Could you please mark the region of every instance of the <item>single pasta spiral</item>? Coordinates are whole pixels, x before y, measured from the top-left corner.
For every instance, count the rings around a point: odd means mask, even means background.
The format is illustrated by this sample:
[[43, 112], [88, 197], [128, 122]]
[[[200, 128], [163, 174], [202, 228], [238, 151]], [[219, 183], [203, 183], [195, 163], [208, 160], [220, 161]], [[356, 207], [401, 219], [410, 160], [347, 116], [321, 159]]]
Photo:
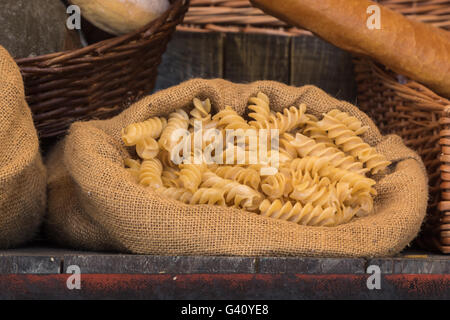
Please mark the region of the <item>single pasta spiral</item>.
[[262, 180], [261, 187], [262, 191], [271, 199], [280, 198], [285, 194], [285, 190], [287, 183], [287, 178], [283, 173], [279, 172], [278, 173], [266, 177]]
[[319, 120], [314, 116], [309, 114], [309, 119], [306, 123], [305, 129], [303, 130], [303, 134], [313, 139], [318, 143], [324, 143], [325, 145], [333, 147], [335, 145], [332, 139], [329, 138], [326, 132], [326, 131], [321, 128], [317, 124]]
[[362, 163], [358, 161], [356, 161], [354, 157], [346, 155], [346, 154], [337, 148], [332, 146], [328, 146], [324, 143], [316, 143], [315, 140], [299, 133], [297, 133], [295, 139], [289, 142], [293, 148], [294, 147], [300, 157], [314, 156], [316, 157], [323, 158], [330, 162], [333, 166], [354, 172], [362, 174], [366, 173], [368, 169], [363, 168]]
[[190, 204], [206, 204], [213, 205], [226, 206], [225, 198], [224, 196], [225, 190], [223, 190], [216, 188], [199, 188], [193, 195], [191, 199]]
[[316, 206], [331, 207], [335, 206], [338, 201], [338, 196], [335, 188], [333, 184], [331, 184], [328, 178], [321, 178], [315, 177], [314, 179], [310, 179], [306, 174], [302, 179], [295, 179], [293, 183], [293, 190], [289, 196], [290, 198], [300, 202], [304, 204], [311, 203]]
[[186, 204], [197, 205], [202, 204], [217, 205], [222, 206], [226, 205], [224, 195], [224, 191], [219, 189], [213, 188], [199, 188], [194, 194], [190, 191], [183, 188], [170, 187], [168, 188], [160, 188], [156, 190], [161, 195], [168, 198], [177, 200], [182, 202]]
[[285, 108], [282, 113], [278, 112], [275, 114], [271, 114], [270, 119], [271, 126], [270, 129], [278, 129], [280, 135], [285, 132], [288, 132], [306, 123], [309, 118], [306, 114], [306, 104], [300, 104], [298, 108], [293, 106], [289, 108]]
[[306, 157], [302, 158], [297, 158], [291, 161], [289, 165], [294, 177], [298, 174], [306, 175], [311, 178], [318, 177], [326, 177], [329, 173], [332, 167], [330, 165], [329, 161], [323, 158], [313, 157]]
[[167, 120], [164, 118], [155, 117], [147, 120], [143, 122], [131, 124], [126, 127], [122, 129], [122, 139], [126, 146], [132, 146], [137, 144], [141, 140], [147, 137], [154, 138], [158, 138], [163, 130], [167, 124]]
[[141, 165], [139, 176], [139, 183], [145, 186], [149, 186], [153, 188], [158, 188], [164, 186], [161, 177], [163, 168], [161, 162], [157, 159], [150, 159], [148, 160], [144, 160]]
[[294, 141], [294, 137], [290, 134], [288, 133], [284, 133], [280, 136], [279, 143], [279, 147], [282, 152], [288, 155], [291, 160], [297, 157], [297, 151], [296, 147], [292, 144], [292, 141]]
[[195, 120], [200, 121], [204, 124], [210, 122], [211, 120], [211, 103], [209, 99], [202, 101], [198, 98], [194, 98], [193, 103], [194, 107], [190, 113], [192, 117], [191, 126]]
[[153, 138], [149, 136], [138, 141], [136, 145], [136, 151], [140, 158], [145, 159], [143, 160], [151, 159], [155, 158], [158, 154], [160, 150], [158, 142]]
[[259, 186], [261, 179], [259, 173], [255, 170], [251, 168], [245, 168], [237, 166], [218, 166], [214, 171], [214, 173], [223, 178], [233, 180], [257, 190]]
[[362, 124], [360, 120], [353, 116], [351, 116], [345, 112], [343, 112], [337, 109], [334, 109], [327, 113], [330, 117], [334, 117], [336, 119], [340, 121], [351, 130], [355, 132], [356, 135], [360, 135], [364, 133], [368, 130], [368, 126], [362, 126]]
[[366, 143], [352, 130], [347, 127], [343, 122], [332, 116], [329, 113], [324, 115], [324, 118], [317, 124], [327, 132], [329, 138], [333, 139], [337, 146], [338, 146], [344, 151], [357, 158], [374, 174], [384, 170], [390, 163], [383, 155], [377, 153], [375, 149]]
[[174, 187], [170, 187], [166, 188], [163, 187], [161, 188], [156, 189], [157, 192], [164, 197], [171, 199], [177, 200], [187, 204], [188, 203], [190, 203], [193, 195], [191, 192], [183, 188]]
[[270, 128], [269, 119], [270, 121], [271, 111], [269, 105], [269, 98], [264, 94], [260, 92], [256, 97], [251, 97], [248, 101], [252, 104], [247, 107], [254, 112], [248, 113], [248, 116], [254, 120], [249, 122], [250, 126], [257, 129], [265, 129]]
[[171, 167], [167, 167], [163, 170], [162, 175], [162, 180], [164, 187], [171, 187], [182, 188], [183, 184], [178, 178], [179, 176], [179, 171]]
[[243, 208], [249, 211], [253, 211], [257, 209], [263, 197], [260, 193], [247, 186], [231, 180], [222, 178], [215, 174], [211, 172], [205, 172], [203, 176], [203, 181], [201, 187], [212, 188], [217, 188], [225, 191], [225, 197], [226, 203], [234, 206]]
[[182, 109], [178, 109], [177, 111], [169, 115], [169, 119], [167, 125], [163, 131], [162, 130], [161, 136], [159, 142], [160, 147], [170, 152], [173, 148], [182, 138], [177, 139], [173, 136], [176, 130], [179, 129], [187, 130], [189, 126], [189, 117], [187, 113]]
[[249, 124], [233, 109], [229, 106], [226, 107], [215, 115], [214, 115], [212, 119], [217, 122], [219, 128], [224, 130], [229, 129], [235, 129], [233, 130], [241, 129], [245, 130], [250, 128]]
[[319, 206], [314, 206], [310, 203], [304, 206], [297, 202], [293, 205], [290, 201], [284, 203], [279, 200], [272, 201], [265, 199], [260, 205], [259, 209], [261, 215], [268, 217], [289, 221], [302, 225], [309, 226], [331, 226], [335, 225], [335, 218], [336, 210], [330, 207], [324, 209]]
[[201, 164], [180, 164], [179, 166], [181, 170], [179, 172], [179, 178], [183, 185], [185, 189], [186, 189], [193, 193], [197, 190], [202, 181], [202, 177], [203, 173], [207, 170], [207, 166], [203, 163]]

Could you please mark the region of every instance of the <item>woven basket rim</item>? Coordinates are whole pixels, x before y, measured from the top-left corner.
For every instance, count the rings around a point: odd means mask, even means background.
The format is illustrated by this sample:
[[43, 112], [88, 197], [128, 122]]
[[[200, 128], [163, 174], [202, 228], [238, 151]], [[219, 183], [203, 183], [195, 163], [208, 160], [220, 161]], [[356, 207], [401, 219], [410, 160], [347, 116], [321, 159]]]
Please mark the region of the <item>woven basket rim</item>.
[[[450, 108], [450, 100], [436, 93], [424, 85], [416, 81], [389, 70], [382, 64], [375, 61], [368, 57], [357, 57], [356, 59], [364, 62], [369, 66], [374, 75], [383, 80], [387, 86], [401, 95], [405, 99], [415, 100], [420, 99], [426, 100], [430, 105], [428, 109], [430, 111], [443, 111], [448, 105]], [[403, 81], [401, 83], [398, 77], [402, 77]]]

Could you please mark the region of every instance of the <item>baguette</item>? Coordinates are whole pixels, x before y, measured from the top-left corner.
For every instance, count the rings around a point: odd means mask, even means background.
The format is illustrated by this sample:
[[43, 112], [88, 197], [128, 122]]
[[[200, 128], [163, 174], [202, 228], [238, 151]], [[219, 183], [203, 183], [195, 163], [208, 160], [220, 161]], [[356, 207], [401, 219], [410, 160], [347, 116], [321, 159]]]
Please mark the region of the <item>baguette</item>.
[[[398, 73], [424, 84], [444, 96], [450, 97], [450, 32], [416, 21], [410, 20], [399, 13], [395, 12], [372, 1], [362, 0], [251, 0], [253, 5], [274, 16], [292, 25], [308, 29], [325, 40], [343, 49], [353, 53], [369, 56]], [[366, 24], [370, 15], [366, 11], [371, 4], [380, 6], [381, 29], [369, 29]]]

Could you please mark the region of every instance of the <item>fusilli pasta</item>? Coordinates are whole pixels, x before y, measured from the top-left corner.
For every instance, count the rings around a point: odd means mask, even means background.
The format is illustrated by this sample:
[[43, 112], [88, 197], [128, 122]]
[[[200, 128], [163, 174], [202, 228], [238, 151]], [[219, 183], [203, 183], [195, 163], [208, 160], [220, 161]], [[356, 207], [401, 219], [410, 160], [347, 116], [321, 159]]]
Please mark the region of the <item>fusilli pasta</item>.
[[377, 153], [375, 149], [366, 143], [352, 130], [347, 127], [344, 123], [328, 113], [324, 115], [324, 118], [317, 124], [328, 133], [328, 137], [332, 139], [342, 150], [357, 158], [374, 174], [384, 170], [390, 163], [383, 155]]
[[159, 142], [160, 147], [170, 152], [173, 148], [181, 139], [181, 137], [175, 137], [174, 135], [176, 130], [179, 129], [187, 130], [189, 126], [189, 116], [184, 110], [180, 109], [175, 112], [169, 115], [169, 119], [167, 125], [163, 131], [162, 130], [161, 136]]
[[144, 160], [141, 165], [140, 169], [139, 178], [139, 183], [145, 186], [149, 186], [153, 188], [158, 188], [163, 186], [161, 177], [163, 168], [161, 162], [157, 159], [150, 159], [148, 160]]
[[[390, 163], [385, 157], [379, 154], [359, 137], [368, 129], [356, 118], [336, 109], [326, 113], [320, 121], [316, 116], [306, 113], [306, 105], [285, 108], [280, 112], [271, 111], [269, 97], [261, 92], [248, 100], [248, 121], [229, 106], [212, 116], [210, 100], [193, 99], [190, 112], [179, 109], [169, 115], [169, 119], [155, 117], [143, 122], [132, 124], [122, 130], [122, 138], [126, 146], [136, 145], [136, 152], [142, 161], [124, 159], [126, 169], [138, 183], [151, 188], [164, 197], [177, 200], [189, 205], [207, 205], [230, 206], [257, 213], [263, 216], [287, 221], [306, 226], [336, 226], [374, 212], [375, 181], [365, 174], [382, 172]], [[173, 133], [181, 128], [184, 135], [175, 137]], [[238, 130], [227, 137], [228, 130]], [[275, 131], [261, 129], [278, 129], [279, 137]]]
[[162, 131], [167, 125], [167, 120], [164, 118], [155, 117], [147, 120], [143, 122], [131, 124], [126, 127], [122, 129], [122, 139], [126, 146], [132, 146], [137, 144], [141, 140], [146, 137], [157, 138], [159, 137]]

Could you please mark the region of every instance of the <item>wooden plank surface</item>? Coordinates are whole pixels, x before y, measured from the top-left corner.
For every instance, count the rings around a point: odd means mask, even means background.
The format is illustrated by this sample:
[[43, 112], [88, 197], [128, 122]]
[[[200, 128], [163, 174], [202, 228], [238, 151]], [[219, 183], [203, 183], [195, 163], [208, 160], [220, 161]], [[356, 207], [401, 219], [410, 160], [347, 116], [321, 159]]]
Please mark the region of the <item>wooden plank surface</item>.
[[161, 64], [158, 70], [158, 77], [154, 91], [156, 91], [176, 85], [186, 80], [197, 77], [206, 79], [223, 77], [223, 41], [224, 35], [219, 33], [176, 32], [169, 43]]
[[348, 101], [352, 103], [356, 103], [356, 83], [354, 78], [352, 56], [346, 52], [316, 37], [310, 36], [302, 36], [292, 38], [291, 55], [291, 75], [290, 84], [297, 86], [310, 84], [317, 86], [329, 94], [339, 99]]
[[120, 254], [101, 252], [78, 251], [63, 249], [56, 249], [49, 247], [35, 247], [6, 250], [0, 250], [0, 274], [53, 274], [64, 273], [69, 265], [78, 265], [84, 273], [97, 274], [151, 274], [174, 273], [181, 274], [204, 273], [230, 273], [251, 274], [255, 273], [276, 274], [365, 274], [369, 265], [379, 266], [382, 273], [387, 274], [450, 274], [450, 256], [418, 252], [407, 251], [394, 257], [370, 259], [354, 258], [326, 258], [304, 257], [229, 257], [207, 256], [163, 256]]
[[284, 83], [289, 83], [290, 49], [291, 37], [274, 35], [256, 34], [231, 33], [226, 35], [224, 56], [225, 56], [224, 76], [228, 80], [239, 83], [253, 82], [259, 80], [272, 80]]
[[237, 83], [245, 83], [260, 80], [273, 80], [296, 86], [310, 84], [318, 86], [331, 95], [350, 102], [355, 103], [356, 99], [356, 87], [351, 56], [343, 50], [333, 46], [314, 36], [306, 35], [291, 37], [275, 35], [240, 33], [209, 33], [177, 31], [169, 44], [160, 67], [155, 91], [170, 87], [192, 78], [224, 78]]
[[[370, 259], [291, 257], [224, 257], [202, 256], [156, 256], [74, 251], [62, 249], [36, 247], [0, 251], [0, 299], [209, 299], [414, 299], [450, 299], [450, 256], [431, 254], [420, 252], [405, 252], [395, 257]], [[380, 280], [381, 288], [377, 290], [370, 290], [366, 283], [373, 274], [366, 269], [374, 264], [381, 269]], [[73, 280], [69, 266], [79, 266], [81, 290], [70, 290], [66, 283]]]

